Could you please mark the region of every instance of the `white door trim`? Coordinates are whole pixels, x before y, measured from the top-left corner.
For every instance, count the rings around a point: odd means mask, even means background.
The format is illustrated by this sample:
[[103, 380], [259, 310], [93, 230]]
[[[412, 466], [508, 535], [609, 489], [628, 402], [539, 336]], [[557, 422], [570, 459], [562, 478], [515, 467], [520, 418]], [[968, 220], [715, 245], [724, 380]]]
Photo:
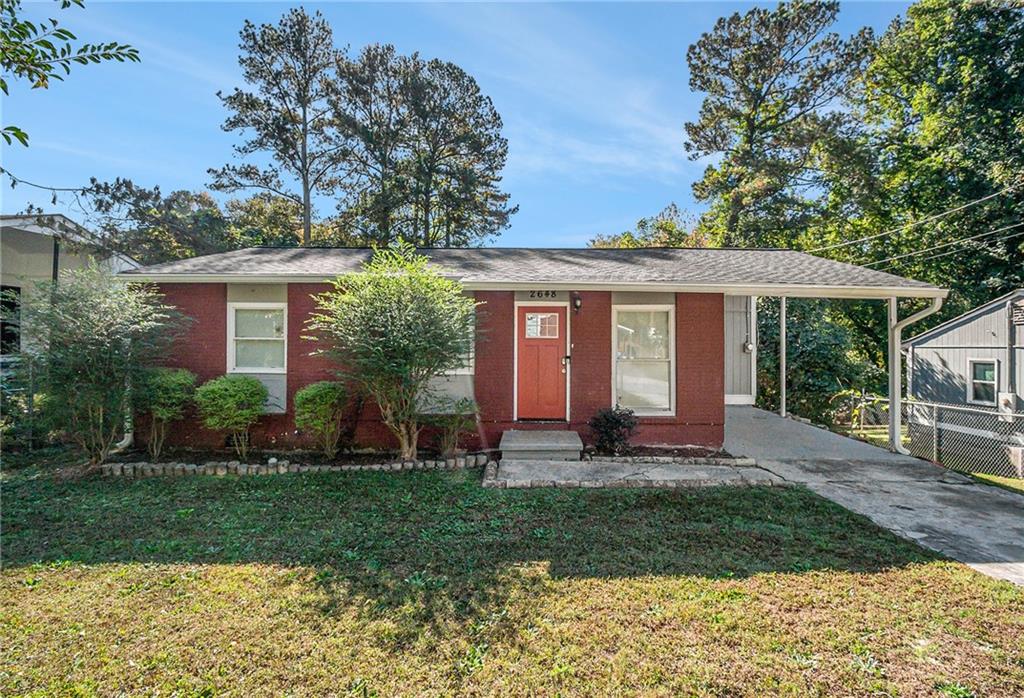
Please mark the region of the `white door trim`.
[[[569, 301], [514, 301], [513, 324], [513, 421], [519, 421], [518, 404], [518, 319], [520, 307], [564, 307], [566, 311], [565, 348], [565, 355], [572, 356], [571, 330], [571, 309]], [[572, 362], [570, 358], [566, 365], [566, 404], [565, 421], [569, 423], [570, 415], [570, 393]]]

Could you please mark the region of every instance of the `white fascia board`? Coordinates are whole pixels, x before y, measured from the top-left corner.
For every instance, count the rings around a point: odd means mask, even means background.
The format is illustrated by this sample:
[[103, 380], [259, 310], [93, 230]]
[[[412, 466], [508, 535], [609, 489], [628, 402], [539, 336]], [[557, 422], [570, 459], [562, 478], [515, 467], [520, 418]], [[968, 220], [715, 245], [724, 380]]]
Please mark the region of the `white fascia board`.
[[[777, 296], [819, 298], [886, 299], [894, 297], [911, 298], [946, 298], [949, 290], [935, 287], [896, 287], [766, 284], [678, 284], [659, 282], [556, 282], [516, 280], [512, 281], [462, 282], [466, 290], [530, 290], [542, 285], [545, 289], [572, 291], [617, 291], [703, 293], [718, 293], [730, 295]], [[126, 280], [160, 283], [329, 283], [337, 277], [314, 274], [272, 274], [264, 275], [242, 274], [194, 274], [148, 273], [121, 273]]]

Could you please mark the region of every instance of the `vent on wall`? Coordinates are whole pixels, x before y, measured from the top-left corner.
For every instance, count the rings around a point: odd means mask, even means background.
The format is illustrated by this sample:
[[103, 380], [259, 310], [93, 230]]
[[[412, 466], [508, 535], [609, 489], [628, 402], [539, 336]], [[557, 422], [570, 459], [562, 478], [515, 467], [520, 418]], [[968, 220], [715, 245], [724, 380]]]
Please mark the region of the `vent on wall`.
[[1015, 326], [1024, 326], [1024, 300], [1017, 300], [1012, 307], [1012, 321]]

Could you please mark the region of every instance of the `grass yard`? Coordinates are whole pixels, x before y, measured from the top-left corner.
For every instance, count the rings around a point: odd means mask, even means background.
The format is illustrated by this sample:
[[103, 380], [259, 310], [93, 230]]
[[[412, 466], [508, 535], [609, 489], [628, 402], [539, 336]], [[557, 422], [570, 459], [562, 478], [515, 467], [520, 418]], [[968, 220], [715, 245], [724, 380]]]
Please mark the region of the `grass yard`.
[[939, 558], [802, 489], [622, 490], [483, 490], [479, 471], [278, 475], [264, 478], [64, 479], [30, 466], [4, 474], [0, 627], [0, 695], [303, 695], [799, 695], [1004, 696], [1024, 694], [1024, 591]]
[[985, 483], [1020, 493], [1024, 493], [1024, 479], [1018, 478], [1003, 477], [982, 473], [970, 473], [971, 476]]

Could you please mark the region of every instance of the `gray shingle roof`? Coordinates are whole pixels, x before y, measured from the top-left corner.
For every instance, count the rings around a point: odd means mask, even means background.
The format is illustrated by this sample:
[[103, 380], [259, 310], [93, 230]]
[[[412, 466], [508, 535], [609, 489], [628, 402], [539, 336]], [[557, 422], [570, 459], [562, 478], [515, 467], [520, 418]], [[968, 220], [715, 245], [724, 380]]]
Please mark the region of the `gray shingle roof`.
[[[875, 289], [902, 289], [905, 295], [939, 295], [942, 290], [928, 284], [871, 269], [834, 261], [795, 251], [772, 249], [694, 249], [690, 248], [586, 249], [493, 248], [421, 249], [445, 274], [472, 286], [503, 284], [642, 285], [716, 287], [827, 287]], [[323, 279], [357, 271], [373, 252], [360, 248], [252, 248], [187, 259], [146, 267], [124, 274], [155, 280], [210, 280], [214, 277], [238, 278], [257, 277], [266, 281], [269, 277]]]

